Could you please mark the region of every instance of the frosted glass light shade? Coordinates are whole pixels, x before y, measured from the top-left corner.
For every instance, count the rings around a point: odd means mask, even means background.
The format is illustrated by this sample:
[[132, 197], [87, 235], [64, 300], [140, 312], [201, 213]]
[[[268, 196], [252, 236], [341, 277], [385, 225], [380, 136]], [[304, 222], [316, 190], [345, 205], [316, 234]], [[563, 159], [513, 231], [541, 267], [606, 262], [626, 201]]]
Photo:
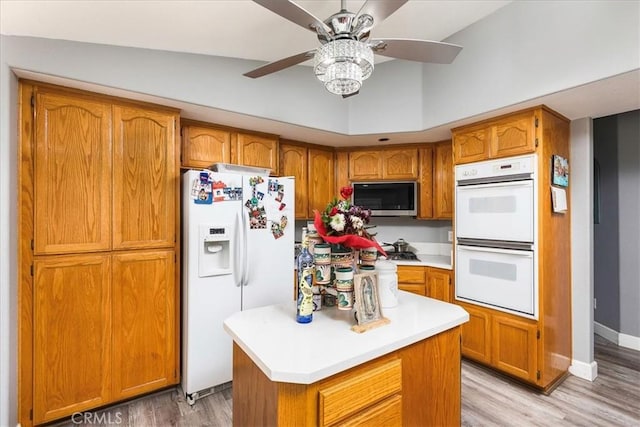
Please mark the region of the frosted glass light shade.
[[340, 39], [331, 41], [318, 48], [314, 57], [314, 71], [318, 79], [323, 82], [327, 90], [337, 95], [348, 95], [356, 92], [362, 87], [362, 81], [370, 76], [374, 68], [374, 58], [372, 49], [365, 43], [356, 40], [346, 39]]

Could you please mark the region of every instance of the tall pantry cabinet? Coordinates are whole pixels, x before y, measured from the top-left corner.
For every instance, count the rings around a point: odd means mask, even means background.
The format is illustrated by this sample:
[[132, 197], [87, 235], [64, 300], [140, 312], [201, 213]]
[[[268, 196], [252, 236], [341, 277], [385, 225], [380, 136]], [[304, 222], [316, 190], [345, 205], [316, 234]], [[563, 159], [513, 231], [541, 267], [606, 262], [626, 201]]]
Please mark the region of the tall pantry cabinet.
[[179, 282], [176, 252], [178, 248], [179, 183], [178, 144], [176, 139], [179, 117], [177, 111], [31, 82], [21, 82], [19, 229], [20, 254], [19, 325], [19, 420], [23, 426], [44, 423], [177, 383]]

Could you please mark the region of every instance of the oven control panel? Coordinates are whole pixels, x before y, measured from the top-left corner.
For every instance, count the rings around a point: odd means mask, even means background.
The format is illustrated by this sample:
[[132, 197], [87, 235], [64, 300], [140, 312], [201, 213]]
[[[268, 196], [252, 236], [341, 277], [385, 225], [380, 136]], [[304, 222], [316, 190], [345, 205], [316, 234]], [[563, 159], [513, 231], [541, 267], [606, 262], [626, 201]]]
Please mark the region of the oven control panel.
[[480, 179], [496, 177], [507, 177], [511, 175], [534, 174], [536, 165], [536, 155], [526, 155], [472, 163], [455, 166], [455, 171], [456, 181], [463, 181], [473, 179]]

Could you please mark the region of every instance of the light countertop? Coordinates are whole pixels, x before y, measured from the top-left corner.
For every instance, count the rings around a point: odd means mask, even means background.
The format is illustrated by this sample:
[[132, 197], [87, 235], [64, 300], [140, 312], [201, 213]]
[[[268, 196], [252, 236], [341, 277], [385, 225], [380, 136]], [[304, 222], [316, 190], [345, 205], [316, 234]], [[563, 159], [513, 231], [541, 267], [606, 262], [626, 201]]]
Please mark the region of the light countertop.
[[452, 328], [468, 321], [470, 315], [459, 306], [399, 290], [399, 303], [396, 307], [382, 310], [383, 316], [390, 319], [390, 323], [359, 334], [349, 328], [355, 324], [353, 311], [341, 311], [334, 308], [327, 308], [313, 313], [313, 321], [308, 324], [300, 324], [295, 321], [295, 302], [257, 308], [236, 313], [224, 321], [224, 329], [271, 381], [304, 384], [310, 384]]
[[439, 268], [443, 269], [452, 270], [452, 265], [451, 256], [437, 255], [432, 254], [416, 253], [417, 258], [418, 257], [419, 261], [401, 260], [391, 260], [398, 265], [411, 266], [426, 266]]

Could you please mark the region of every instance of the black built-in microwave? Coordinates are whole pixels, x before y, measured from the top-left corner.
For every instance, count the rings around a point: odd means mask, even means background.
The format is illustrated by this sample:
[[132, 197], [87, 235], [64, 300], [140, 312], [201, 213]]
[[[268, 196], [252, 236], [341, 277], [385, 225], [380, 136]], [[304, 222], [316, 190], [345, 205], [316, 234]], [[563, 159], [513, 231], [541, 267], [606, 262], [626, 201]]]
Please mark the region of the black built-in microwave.
[[396, 181], [394, 182], [358, 182], [352, 183], [353, 187], [352, 203], [362, 207], [371, 209], [373, 216], [416, 216], [417, 212], [418, 198], [417, 183], [412, 181]]

